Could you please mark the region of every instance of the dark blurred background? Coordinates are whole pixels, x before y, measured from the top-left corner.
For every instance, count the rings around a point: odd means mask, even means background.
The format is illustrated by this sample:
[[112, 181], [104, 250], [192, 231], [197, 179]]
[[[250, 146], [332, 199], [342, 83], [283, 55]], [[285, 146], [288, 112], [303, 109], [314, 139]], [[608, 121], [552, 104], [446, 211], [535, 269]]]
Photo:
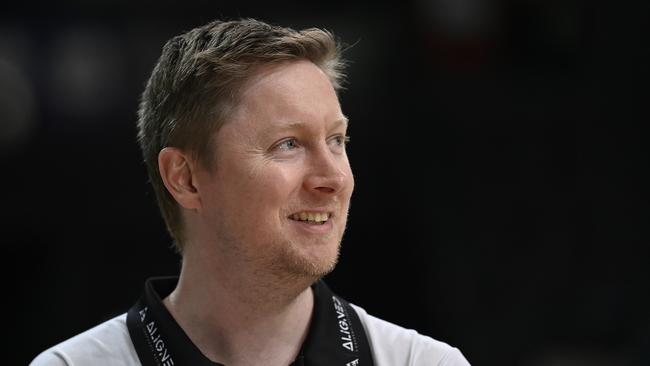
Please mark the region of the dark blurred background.
[[422, 0], [358, 3], [335, 0], [316, 3], [185, 1], [66, 1], [39, 3], [31, 1], [5, 3], [0, 14], [0, 165], [3, 208], [0, 212], [8, 325], [4, 330], [12, 349], [3, 364], [25, 364], [42, 350], [128, 309], [148, 276], [177, 274], [179, 266], [150, 189], [135, 137], [136, 108], [141, 91], [166, 39], [216, 18], [255, 17], [276, 24], [298, 28], [316, 26], [330, 29], [351, 46], [344, 55], [351, 61], [348, 88], [342, 94], [343, 110], [351, 119], [349, 152], [357, 183], [340, 265], [327, 279], [333, 290], [375, 315], [455, 345], [476, 365], [650, 365], [650, 262], [647, 197], [649, 158], [647, 143], [649, 63], [648, 2], [597, 2], [568, 0]]

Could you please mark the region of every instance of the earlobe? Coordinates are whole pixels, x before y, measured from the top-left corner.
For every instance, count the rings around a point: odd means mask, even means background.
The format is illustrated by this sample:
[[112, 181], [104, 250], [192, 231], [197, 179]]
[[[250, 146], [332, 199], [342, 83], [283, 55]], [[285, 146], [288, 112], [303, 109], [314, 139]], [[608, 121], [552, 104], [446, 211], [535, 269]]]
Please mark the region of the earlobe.
[[178, 148], [172, 147], [166, 147], [161, 150], [158, 157], [158, 164], [161, 177], [164, 184], [167, 189], [181, 207], [188, 209], [195, 210], [200, 208], [200, 197], [196, 185], [192, 162], [186, 154]]

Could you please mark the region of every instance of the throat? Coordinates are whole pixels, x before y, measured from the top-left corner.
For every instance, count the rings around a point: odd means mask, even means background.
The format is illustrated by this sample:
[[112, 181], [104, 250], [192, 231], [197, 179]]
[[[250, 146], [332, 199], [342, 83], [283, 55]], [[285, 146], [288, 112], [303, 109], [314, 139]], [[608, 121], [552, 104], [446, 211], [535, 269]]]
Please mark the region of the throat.
[[[314, 301], [312, 287], [307, 287], [290, 301], [283, 300], [278, 297], [270, 301], [276, 303], [269, 308], [269, 303], [244, 301], [236, 296], [225, 296], [222, 292], [214, 304], [185, 304], [183, 299], [177, 296], [165, 298], [165, 304], [186, 334], [205, 356], [213, 361], [228, 365], [249, 364], [287, 365], [294, 361], [307, 335], [312, 315]], [[198, 309], [210, 309], [210, 311], [192, 312], [187, 309]], [[271, 354], [280, 358], [272, 360], [267, 359]]]

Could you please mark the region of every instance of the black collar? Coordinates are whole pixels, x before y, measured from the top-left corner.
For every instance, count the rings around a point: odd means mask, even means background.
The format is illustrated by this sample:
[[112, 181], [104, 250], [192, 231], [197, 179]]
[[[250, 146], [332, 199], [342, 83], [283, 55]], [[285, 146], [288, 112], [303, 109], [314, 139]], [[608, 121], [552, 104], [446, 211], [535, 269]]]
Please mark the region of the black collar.
[[[164, 277], [147, 279], [142, 297], [127, 313], [127, 324], [132, 341], [143, 366], [181, 366], [185, 365], [198, 366], [224, 366], [213, 362], [206, 358], [187, 336], [162, 303], [162, 299], [171, 293], [176, 286], [178, 277]], [[356, 312], [347, 301], [333, 294], [323, 281], [317, 281], [312, 287], [314, 294], [314, 307], [309, 331], [298, 357], [290, 366], [332, 366], [336, 365], [347, 366], [372, 366], [373, 363], [366, 334]]]

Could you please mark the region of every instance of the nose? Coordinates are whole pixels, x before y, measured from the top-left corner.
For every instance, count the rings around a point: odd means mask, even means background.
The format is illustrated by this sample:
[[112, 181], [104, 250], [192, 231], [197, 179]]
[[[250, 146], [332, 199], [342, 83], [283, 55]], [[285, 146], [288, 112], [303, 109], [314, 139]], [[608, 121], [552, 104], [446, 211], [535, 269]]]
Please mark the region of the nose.
[[336, 154], [332, 153], [327, 145], [314, 149], [307, 160], [307, 173], [304, 180], [304, 186], [308, 191], [331, 195], [338, 193], [344, 189], [350, 184], [351, 172], [348, 160], [345, 154]]

